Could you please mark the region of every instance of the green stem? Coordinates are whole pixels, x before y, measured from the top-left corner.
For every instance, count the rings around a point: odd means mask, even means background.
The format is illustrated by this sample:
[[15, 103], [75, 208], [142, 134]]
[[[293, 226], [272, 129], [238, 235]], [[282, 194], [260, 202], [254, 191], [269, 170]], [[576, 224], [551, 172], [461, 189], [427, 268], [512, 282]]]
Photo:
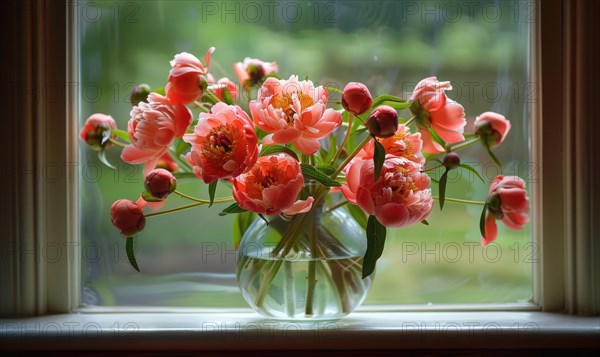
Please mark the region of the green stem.
[[313, 316], [313, 308], [315, 289], [317, 283], [316, 274], [316, 265], [319, 258], [318, 253], [317, 241], [318, 229], [318, 219], [316, 209], [313, 209], [313, 212], [309, 213], [313, 215], [311, 231], [310, 238], [310, 250], [311, 258], [308, 263], [308, 284], [306, 296], [305, 313], [306, 316]]
[[201, 110], [206, 113], [210, 112], [210, 108], [209, 108], [203, 103], [196, 101], [194, 101], [193, 104], [194, 104]]
[[212, 91], [207, 89], [204, 93], [208, 99], [209, 98], [212, 102], [213, 100], [213, 104], [215, 104], [221, 102], [221, 101]]
[[[467, 204], [479, 205], [483, 205], [486, 203], [482, 201], [477, 201], [461, 199], [445, 197], [445, 201], [448, 202], [462, 203]], [[439, 199], [439, 197], [437, 196], [432, 196], [433, 199]]]
[[332, 166], [343, 150], [346, 143], [350, 135], [352, 127], [354, 115], [350, 113], [349, 112], [350, 116], [348, 120], [348, 126], [345, 137], [344, 137], [343, 141], [337, 151], [330, 163]]
[[121, 142], [115, 139], [111, 138], [109, 138], [109, 140], [111, 143], [123, 148], [124, 148], [128, 145], [126, 144]]
[[409, 120], [402, 124], [405, 125], [407, 127], [411, 125], [416, 119], [416, 116], [414, 116], [409, 119]]
[[476, 137], [469, 140], [466, 140], [460, 143], [458, 143], [454, 145], [450, 145], [451, 151], [456, 151], [463, 148], [467, 147], [479, 141], [480, 139], [480, 137]]
[[184, 172], [192, 172], [192, 166], [187, 162], [183, 160], [177, 155], [176, 154], [175, 150], [173, 147], [169, 147], [169, 152], [171, 156], [178, 165], [178, 166], [182, 167]]
[[331, 176], [332, 179], [335, 179], [339, 174], [345, 167], [367, 143], [374, 138], [370, 135], [367, 135], [363, 141], [354, 149], [342, 163], [335, 172]]
[[[210, 201], [197, 198], [183, 193], [179, 191], [175, 190], [174, 193], [184, 198], [197, 202], [206, 203], [210, 203]], [[226, 197], [222, 198], [216, 199], [214, 201], [215, 203], [222, 202], [227, 202], [233, 200], [233, 197]]]
[[426, 172], [438, 169], [439, 168], [446, 167], [443, 165], [436, 165], [438, 166], [434, 166], [426, 169], [421, 170], [421, 172]]
[[[150, 213], [144, 215], [146, 219], [147, 218], [172, 213], [199, 206], [210, 203], [208, 202], [210, 201], [206, 200], [194, 199], [198, 201], [197, 203], [192, 204], [171, 209], [163, 211]], [[214, 199], [214, 203], [228, 202], [233, 200], [233, 197], [227, 197], [225, 198]]]
[[284, 288], [286, 292], [285, 297], [286, 310], [288, 317], [295, 317], [295, 286], [293, 270], [291, 262], [286, 260], [283, 264], [284, 266], [285, 277], [284, 282]]
[[348, 202], [347, 200], [344, 200], [336, 204], [324, 212], [324, 214], [327, 214], [341, 207], [342, 207], [349, 203]]

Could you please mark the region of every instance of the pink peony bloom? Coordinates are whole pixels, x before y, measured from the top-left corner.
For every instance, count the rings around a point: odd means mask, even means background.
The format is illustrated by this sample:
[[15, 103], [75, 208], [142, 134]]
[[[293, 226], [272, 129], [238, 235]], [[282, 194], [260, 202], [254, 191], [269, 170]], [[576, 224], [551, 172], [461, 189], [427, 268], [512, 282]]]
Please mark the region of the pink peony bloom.
[[145, 218], [141, 207], [129, 200], [121, 199], [114, 202], [110, 209], [111, 220], [113, 225], [118, 229], [119, 229], [121, 234], [126, 237], [131, 237], [143, 230], [145, 223]]
[[386, 105], [382, 105], [373, 110], [368, 118], [365, 125], [369, 131], [371, 135], [382, 138], [388, 138], [394, 136], [398, 128], [398, 115], [395, 109]]
[[215, 47], [210, 47], [204, 59], [206, 66], [203, 65], [198, 58], [191, 54], [184, 52], [176, 55], [170, 63], [172, 67], [168, 78], [168, 82], [165, 88], [166, 95], [173, 103], [182, 104], [188, 104], [193, 102], [202, 96], [203, 92], [203, 88], [201, 81], [206, 81], [211, 54], [215, 51]]
[[206, 183], [210, 183], [220, 178], [226, 179], [233, 178], [247, 171], [256, 162], [258, 155], [258, 140], [251, 120], [245, 112], [238, 106], [228, 105], [224, 103], [217, 103], [212, 108], [210, 113], [201, 113], [193, 134], [186, 134], [183, 139], [192, 145], [192, 149], [187, 155], [187, 159], [193, 166], [194, 173]]
[[476, 118], [474, 125], [477, 129], [476, 133], [491, 147], [497, 147], [504, 141], [511, 127], [510, 123], [503, 115], [493, 112], [485, 112]]
[[304, 179], [299, 164], [295, 159], [285, 156], [264, 156], [258, 158], [257, 162], [248, 172], [233, 179], [233, 195], [240, 207], [254, 212], [273, 216], [282, 213], [290, 215], [308, 212], [311, 208], [314, 200], [312, 196], [305, 200], [295, 201], [304, 184]]
[[427, 217], [433, 208], [433, 201], [429, 187], [430, 179], [427, 174], [419, 172], [422, 166], [402, 157], [387, 156], [378, 180], [374, 182], [374, 167], [373, 160], [357, 160], [348, 168], [346, 177], [347, 183], [342, 184], [342, 191], [348, 201], [359, 206], [369, 215], [374, 215], [381, 224], [387, 227], [400, 227], [410, 225], [421, 221]]
[[110, 147], [111, 145], [110, 141], [107, 141], [103, 144], [104, 135], [109, 131], [116, 128], [116, 124], [113, 118], [109, 115], [97, 113], [90, 116], [85, 122], [80, 132], [80, 138], [88, 144], [93, 149], [97, 151]]
[[179, 138], [183, 136], [192, 119], [190, 110], [183, 105], [174, 104], [167, 98], [156, 93], [151, 93], [148, 98], [148, 103], [140, 102], [138, 106], [133, 107], [130, 114], [131, 118], [128, 123], [128, 132], [132, 143], [123, 149], [121, 156], [123, 161], [134, 164], [145, 163], [144, 175], [148, 174], [156, 165], [159, 160], [167, 151], [168, 147], [175, 138]]
[[417, 106], [418, 110], [411, 106], [411, 110], [417, 117], [417, 125], [421, 133], [424, 142], [423, 149], [426, 153], [434, 154], [444, 152], [444, 148], [433, 140], [428, 131], [431, 127], [446, 143], [455, 143], [464, 141], [463, 133], [466, 122], [464, 115], [464, 108], [458, 103], [447, 98], [445, 91], [452, 89], [450, 82], [438, 82], [436, 77], [429, 77], [419, 82], [413, 92], [410, 99], [412, 101], [418, 101]]
[[249, 105], [255, 125], [272, 134], [265, 136], [262, 141], [263, 145], [284, 144], [291, 143], [300, 151], [305, 154], [313, 154], [320, 149], [319, 140], [325, 137], [341, 124], [342, 118], [340, 113], [332, 109], [326, 109], [328, 93], [322, 86], [315, 88], [311, 81], [299, 81], [297, 76], [293, 75], [287, 80], [278, 80], [274, 78], [268, 78], [259, 90], [257, 100], [251, 101]]
[[497, 237], [497, 228], [495, 220], [500, 218], [510, 229], [522, 229], [524, 225], [528, 222], [528, 199], [524, 181], [520, 178], [516, 176], [500, 176], [495, 177], [491, 184], [487, 201], [488, 205], [488, 210], [485, 225], [485, 237], [482, 237], [482, 243], [484, 246], [494, 241]]
[[244, 88], [258, 84], [261, 82], [264, 76], [278, 72], [278, 66], [276, 62], [267, 63], [257, 59], [246, 57], [243, 62], [238, 62], [234, 64], [234, 69], [239, 81]]
[[[388, 138], [381, 138], [377, 139], [383, 146], [387, 155], [402, 157], [421, 165], [425, 165], [425, 159], [421, 152], [423, 144], [420, 133], [411, 133], [409, 128], [402, 124], [400, 124], [395, 134]], [[357, 155], [355, 158], [360, 159], [369, 160], [373, 158], [374, 154], [374, 145], [373, 141], [369, 141], [365, 146]]]
[[177, 181], [175, 177], [168, 171], [164, 169], [154, 169], [145, 177], [144, 186], [146, 191], [152, 195], [156, 199], [160, 200], [164, 200], [170, 194], [175, 191], [177, 185]]
[[368, 89], [364, 84], [357, 82], [351, 82], [346, 85], [343, 91], [342, 98], [342, 104], [345, 110], [352, 113], [357, 116], [363, 114], [371, 108], [372, 104], [372, 97]]
[[213, 92], [221, 101], [225, 101], [225, 90], [226, 88], [235, 104], [238, 100], [237, 96], [238, 92], [237, 85], [232, 81], [225, 76], [217, 81], [217, 86], [214, 87]]

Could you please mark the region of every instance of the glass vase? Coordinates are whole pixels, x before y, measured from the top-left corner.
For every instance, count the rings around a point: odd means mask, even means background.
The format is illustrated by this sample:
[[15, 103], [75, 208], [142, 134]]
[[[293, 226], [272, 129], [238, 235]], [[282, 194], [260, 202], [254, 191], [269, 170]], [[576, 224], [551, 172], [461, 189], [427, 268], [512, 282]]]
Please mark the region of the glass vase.
[[372, 284], [372, 276], [362, 279], [362, 264], [367, 245], [364, 231], [344, 206], [332, 209], [326, 202], [314, 206], [309, 212], [289, 218], [281, 216], [270, 217], [268, 225], [263, 219], [258, 218], [253, 222], [244, 235], [238, 249], [237, 264], [237, 277], [239, 286], [245, 299], [253, 309], [265, 316], [277, 319], [300, 320], [330, 320], [342, 318], [351, 312], [363, 302]]

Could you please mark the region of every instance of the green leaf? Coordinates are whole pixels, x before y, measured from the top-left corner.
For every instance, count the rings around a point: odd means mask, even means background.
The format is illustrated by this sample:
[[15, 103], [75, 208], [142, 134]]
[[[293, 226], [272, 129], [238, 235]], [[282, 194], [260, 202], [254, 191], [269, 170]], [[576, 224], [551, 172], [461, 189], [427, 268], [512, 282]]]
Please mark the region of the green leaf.
[[143, 191], [141, 197], [147, 202], [159, 202], [164, 200], [158, 199], [152, 196], [149, 192], [145, 191]]
[[250, 211], [246, 211], [235, 215], [233, 223], [233, 231], [234, 245], [237, 250], [241, 241], [241, 240], [248, 228], [257, 217], [256, 213]]
[[380, 105], [387, 105], [395, 109], [400, 110], [405, 109], [410, 107], [412, 103], [408, 102], [402, 102], [388, 101], [384, 101], [379, 104]]
[[330, 135], [329, 142], [329, 151], [328, 151], [326, 156], [324, 162], [331, 162], [334, 156], [337, 151], [337, 142], [335, 136], [336, 135]]
[[178, 157], [185, 152], [186, 152], [191, 148], [191, 144], [188, 143], [184, 141], [180, 138], [181, 139], [177, 139], [178, 141], [175, 151], [175, 155]]
[[210, 202], [208, 207], [211, 207], [213, 204], [217, 186], [218, 180], [215, 180], [209, 184], [208, 190], [209, 192], [209, 202]]
[[363, 262], [362, 275], [363, 279], [369, 276], [374, 271], [377, 261], [383, 252], [386, 235], [386, 227], [385, 227], [379, 223], [375, 216], [371, 215], [368, 219], [366, 234], [367, 234], [367, 248]]
[[300, 164], [303, 175], [314, 179], [319, 182], [325, 186], [329, 187], [334, 186], [341, 186], [341, 184], [335, 180], [331, 179], [328, 175], [314, 167], [305, 163]]
[[112, 129], [111, 132], [111, 134], [116, 136], [116, 137], [125, 141], [130, 144], [130, 140], [128, 132], [123, 130], [117, 129]]
[[367, 216], [364, 212], [359, 206], [352, 204], [347, 204], [346, 207], [351, 215], [361, 227], [362, 229], [366, 229], [367, 223]]
[[483, 178], [474, 168], [467, 164], [463, 163], [459, 165], [460, 167], [468, 170], [476, 175], [481, 181], [485, 183], [485, 182]]
[[486, 214], [488, 205], [487, 202], [486, 202], [483, 207], [482, 213], [480, 219], [480, 232], [483, 238], [485, 238], [485, 226]]
[[234, 203], [224, 209], [219, 214], [219, 216], [224, 216], [228, 214], [234, 214], [248, 212], [248, 211], [240, 207], [238, 203]]
[[292, 149], [279, 145], [274, 145], [270, 146], [264, 146], [259, 155], [260, 156], [265, 156], [272, 155], [280, 153], [284, 153], [287, 154], [292, 157], [296, 160], [299, 161], [299, 159], [297, 155]]
[[[390, 103], [404, 103], [407, 101], [403, 99], [395, 96], [387, 95], [382, 95], [373, 99], [372, 109], [373, 107], [373, 109], [380, 105], [381, 105], [385, 102]], [[408, 104], [411, 105], [410, 101]], [[388, 104], [386, 104], [390, 106], [392, 105]]]
[[440, 210], [442, 210], [445, 202], [445, 197], [447, 180], [448, 168], [441, 177], [439, 183], [439, 196]]
[[321, 171], [327, 175], [329, 175], [333, 174], [336, 170], [337, 169], [333, 166], [326, 163], [319, 163], [314, 166], [320, 171]]
[[108, 167], [114, 170], [115, 169], [116, 169], [108, 160], [106, 157], [105, 150], [103, 149], [98, 152], [98, 157], [101, 162]]
[[490, 157], [499, 168], [502, 169], [502, 165], [499, 160], [491, 150], [489, 146], [489, 145], [484, 144], [485, 149], [486, 147], [487, 152]]
[[382, 144], [375, 138], [373, 138], [374, 142], [374, 154], [373, 158], [374, 164], [374, 173], [375, 177], [374, 180], [377, 181], [380, 175], [384, 161], [385, 161], [385, 154], [386, 156], [385, 150]]
[[136, 271], [140, 272], [134, 253], [134, 237], [127, 237], [126, 240], [126, 251], [128, 259], [130, 264]]
[[424, 219], [424, 220], [421, 221], [421, 223], [427, 226], [429, 226], [429, 225], [428, 221]]
[[153, 92], [161, 95], [164, 96], [166, 95], [165, 90], [165, 89], [161, 87], [162, 88], [157, 88], [153, 90]]

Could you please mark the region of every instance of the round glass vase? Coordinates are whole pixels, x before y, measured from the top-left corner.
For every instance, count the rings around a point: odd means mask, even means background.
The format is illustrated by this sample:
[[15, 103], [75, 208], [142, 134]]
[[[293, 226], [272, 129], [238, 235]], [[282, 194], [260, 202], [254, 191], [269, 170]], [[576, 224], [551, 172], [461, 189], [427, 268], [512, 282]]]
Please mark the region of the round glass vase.
[[289, 220], [281, 216], [270, 217], [268, 225], [262, 218], [256, 218], [244, 235], [237, 252], [237, 280], [243, 296], [252, 308], [263, 315], [271, 318], [293, 320], [332, 320], [341, 318], [349, 314], [363, 302], [372, 284], [372, 275], [362, 280], [362, 262], [367, 246], [365, 232], [344, 206], [331, 209], [328, 198], [325, 203], [314, 205], [308, 213], [296, 215]]

